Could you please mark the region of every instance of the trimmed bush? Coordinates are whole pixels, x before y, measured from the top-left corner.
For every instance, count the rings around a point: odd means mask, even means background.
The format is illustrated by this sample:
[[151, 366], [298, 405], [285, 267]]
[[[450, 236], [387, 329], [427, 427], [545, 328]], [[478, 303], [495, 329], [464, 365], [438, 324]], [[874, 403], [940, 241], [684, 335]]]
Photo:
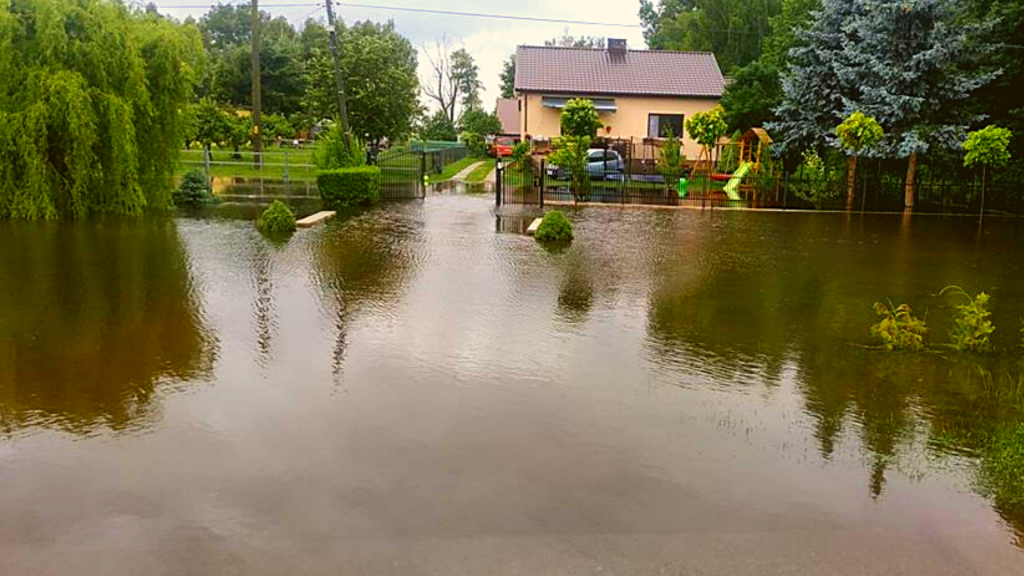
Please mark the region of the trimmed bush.
[[569, 241], [573, 239], [573, 233], [572, 224], [562, 211], [548, 211], [544, 216], [535, 234], [535, 238], [539, 241], [543, 242], [558, 241]]
[[297, 227], [295, 215], [286, 205], [279, 200], [274, 200], [270, 205], [260, 216], [257, 222], [257, 227], [263, 234], [281, 234], [294, 232]]
[[193, 170], [186, 173], [183, 177], [178, 188], [172, 193], [172, 200], [176, 206], [205, 204], [213, 200], [208, 185], [204, 172], [197, 170]]
[[322, 171], [317, 175], [317, 184], [325, 207], [332, 209], [344, 207], [375, 204], [379, 199], [380, 168], [373, 166], [359, 167]]

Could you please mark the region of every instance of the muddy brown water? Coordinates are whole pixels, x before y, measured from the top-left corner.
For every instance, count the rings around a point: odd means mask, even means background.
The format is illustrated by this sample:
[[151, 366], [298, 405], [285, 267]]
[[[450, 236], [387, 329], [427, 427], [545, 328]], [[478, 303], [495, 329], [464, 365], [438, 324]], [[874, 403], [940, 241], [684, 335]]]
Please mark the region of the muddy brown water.
[[[277, 245], [259, 237], [244, 212], [227, 210], [147, 222], [0, 223], [0, 575], [277, 574], [1024, 574], [1023, 521], [977, 485], [977, 462], [988, 433], [1021, 420], [1020, 409], [997, 390], [1004, 375], [1019, 374], [1020, 317], [1024, 314], [1023, 233], [1012, 220], [990, 220], [980, 234], [973, 218], [589, 209], [571, 212], [578, 238], [567, 249], [547, 250], [518, 233], [523, 217], [494, 215], [490, 198], [451, 195], [352, 213]], [[866, 349], [875, 299], [908, 300], [932, 324], [931, 340], [945, 341], [953, 302], [935, 294], [949, 283], [992, 293], [998, 353], [985, 359], [942, 352], [905, 356]]]

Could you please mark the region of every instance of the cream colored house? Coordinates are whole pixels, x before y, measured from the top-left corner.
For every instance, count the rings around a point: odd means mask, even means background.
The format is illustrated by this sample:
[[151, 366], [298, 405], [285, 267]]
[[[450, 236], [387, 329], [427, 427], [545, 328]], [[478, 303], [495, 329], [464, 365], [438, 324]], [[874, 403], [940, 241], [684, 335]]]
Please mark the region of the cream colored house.
[[[718, 105], [725, 83], [714, 55], [709, 52], [690, 52], [635, 50], [628, 49], [625, 40], [609, 39], [607, 49], [589, 49], [529, 46], [519, 46], [517, 50], [515, 84], [519, 111], [520, 133], [536, 141], [550, 140], [560, 135], [559, 115], [570, 98], [586, 97], [593, 101], [605, 126], [598, 135], [619, 139], [656, 143], [670, 133], [679, 136], [688, 117], [695, 113], [709, 110]], [[696, 158], [701, 147], [684, 133], [683, 145], [688, 158]]]

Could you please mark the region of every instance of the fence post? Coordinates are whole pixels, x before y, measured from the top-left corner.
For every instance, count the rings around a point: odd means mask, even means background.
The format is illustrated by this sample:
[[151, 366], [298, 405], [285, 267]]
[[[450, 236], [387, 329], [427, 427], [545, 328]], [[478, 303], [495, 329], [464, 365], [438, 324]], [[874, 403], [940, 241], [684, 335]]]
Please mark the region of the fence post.
[[421, 150], [420, 155], [420, 160], [419, 183], [421, 187], [421, 199], [425, 198], [426, 190], [426, 152]]
[[496, 162], [495, 179], [495, 204], [497, 207], [501, 207], [502, 195], [502, 191], [504, 170], [504, 166], [501, 158], [499, 157]]
[[789, 173], [783, 168], [784, 173], [783, 184], [783, 208], [784, 210], [788, 208], [788, 195], [789, 187], [788, 183], [789, 179]]
[[288, 150], [286, 147], [284, 150], [284, 160], [283, 175], [283, 179], [287, 184], [290, 180], [289, 175], [289, 157]]
[[211, 184], [211, 170], [210, 161], [211, 163], [209, 144], [204, 144], [203, 149], [204, 167], [206, 182], [208, 186]]
[[542, 158], [540, 162], [540, 172], [539, 176], [540, 180], [539, 193], [539, 204], [541, 209], [545, 208], [544, 207], [545, 179], [545, 159]]

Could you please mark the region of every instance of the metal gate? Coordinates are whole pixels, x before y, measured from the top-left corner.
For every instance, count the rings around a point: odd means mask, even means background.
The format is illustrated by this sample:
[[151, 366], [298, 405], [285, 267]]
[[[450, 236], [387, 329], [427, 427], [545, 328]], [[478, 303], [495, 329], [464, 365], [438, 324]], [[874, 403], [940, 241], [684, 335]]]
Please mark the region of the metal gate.
[[496, 167], [496, 184], [495, 189], [497, 206], [508, 205], [530, 205], [543, 207], [544, 197], [544, 173], [545, 165], [544, 160], [538, 160], [528, 157], [520, 160], [507, 161], [499, 158]]

